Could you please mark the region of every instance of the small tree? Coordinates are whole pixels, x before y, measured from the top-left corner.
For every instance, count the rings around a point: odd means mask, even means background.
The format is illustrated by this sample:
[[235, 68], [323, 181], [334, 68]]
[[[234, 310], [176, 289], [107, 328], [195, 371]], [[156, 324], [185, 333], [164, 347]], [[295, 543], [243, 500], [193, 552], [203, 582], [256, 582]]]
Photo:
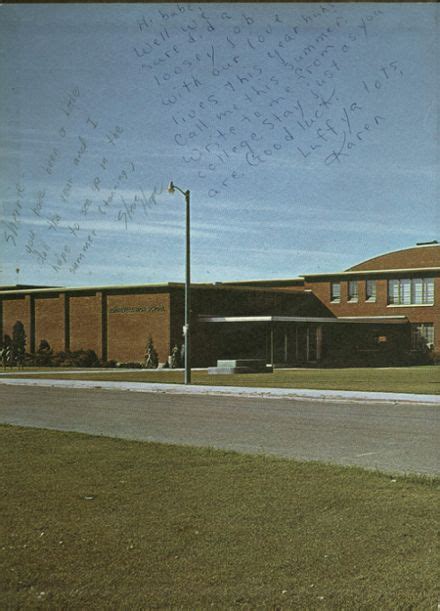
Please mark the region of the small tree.
[[18, 366], [22, 366], [24, 361], [25, 353], [26, 339], [26, 335], [23, 323], [19, 320], [13, 325], [12, 340], [12, 348], [13, 358], [16, 362]]
[[171, 368], [179, 368], [181, 365], [181, 356], [179, 347], [176, 345], [174, 345], [171, 355], [170, 364]]
[[9, 335], [5, 334], [3, 344], [1, 351], [1, 356], [3, 368], [6, 369], [7, 365], [12, 366], [12, 341]]
[[158, 368], [158, 355], [155, 349], [152, 337], [150, 335], [147, 342], [145, 358], [145, 368]]

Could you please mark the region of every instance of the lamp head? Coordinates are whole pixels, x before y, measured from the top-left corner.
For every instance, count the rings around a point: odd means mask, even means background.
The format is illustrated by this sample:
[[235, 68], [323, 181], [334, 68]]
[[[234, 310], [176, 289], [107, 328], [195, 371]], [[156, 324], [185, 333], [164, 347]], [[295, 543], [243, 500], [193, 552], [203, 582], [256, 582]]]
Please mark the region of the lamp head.
[[173, 194], [175, 192], [175, 188], [173, 183], [171, 180], [168, 186], [168, 189], [167, 189], [170, 194]]

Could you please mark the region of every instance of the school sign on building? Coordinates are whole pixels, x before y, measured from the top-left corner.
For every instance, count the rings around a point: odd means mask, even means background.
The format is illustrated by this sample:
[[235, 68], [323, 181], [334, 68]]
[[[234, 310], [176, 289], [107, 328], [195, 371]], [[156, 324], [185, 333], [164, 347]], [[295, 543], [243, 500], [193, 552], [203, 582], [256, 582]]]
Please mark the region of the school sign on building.
[[[440, 351], [440, 244], [434, 242], [381, 255], [340, 272], [315, 274], [284, 280], [262, 280], [192, 285], [192, 303], [191, 324], [193, 366], [214, 366], [219, 359], [261, 358], [277, 366], [384, 365], [419, 362], [422, 355]], [[35, 352], [41, 340], [47, 340], [54, 351], [94, 350], [100, 359], [124, 362], [143, 361], [147, 337], [152, 337], [161, 362], [166, 362], [175, 345], [181, 347], [184, 307], [184, 285], [176, 283], [147, 285], [84, 287], [0, 287], [0, 338], [10, 334], [17, 319], [24, 324], [27, 337], [27, 352]]]

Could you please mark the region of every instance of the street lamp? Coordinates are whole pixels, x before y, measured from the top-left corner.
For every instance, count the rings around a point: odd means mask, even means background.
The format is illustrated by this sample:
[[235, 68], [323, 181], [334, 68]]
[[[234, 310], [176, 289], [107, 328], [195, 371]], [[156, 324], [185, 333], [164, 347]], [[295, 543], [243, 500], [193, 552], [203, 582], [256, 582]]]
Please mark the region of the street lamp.
[[184, 195], [186, 204], [186, 233], [185, 284], [185, 302], [184, 325], [183, 329], [184, 333], [184, 368], [185, 366], [184, 381], [185, 384], [191, 384], [190, 346], [190, 310], [191, 306], [190, 295], [191, 288], [190, 281], [190, 191], [188, 190], [184, 191], [171, 181], [168, 187], [168, 192], [172, 194], [177, 190]]

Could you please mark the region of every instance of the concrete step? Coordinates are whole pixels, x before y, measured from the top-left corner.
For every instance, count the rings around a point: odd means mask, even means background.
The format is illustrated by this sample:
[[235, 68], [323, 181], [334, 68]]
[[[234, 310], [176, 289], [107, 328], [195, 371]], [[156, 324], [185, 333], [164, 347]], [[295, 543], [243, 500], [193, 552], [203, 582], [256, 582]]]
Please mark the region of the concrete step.
[[226, 366], [222, 366], [212, 367], [208, 368], [208, 374], [213, 375], [223, 375], [243, 373], [273, 373], [273, 367], [264, 365], [264, 368], [258, 367], [254, 368], [252, 367], [240, 366], [236, 367]]
[[260, 369], [264, 370], [266, 367], [266, 361], [263, 359], [232, 359], [228, 360], [217, 360], [217, 367], [235, 368], [236, 367], [246, 367], [254, 369]]

